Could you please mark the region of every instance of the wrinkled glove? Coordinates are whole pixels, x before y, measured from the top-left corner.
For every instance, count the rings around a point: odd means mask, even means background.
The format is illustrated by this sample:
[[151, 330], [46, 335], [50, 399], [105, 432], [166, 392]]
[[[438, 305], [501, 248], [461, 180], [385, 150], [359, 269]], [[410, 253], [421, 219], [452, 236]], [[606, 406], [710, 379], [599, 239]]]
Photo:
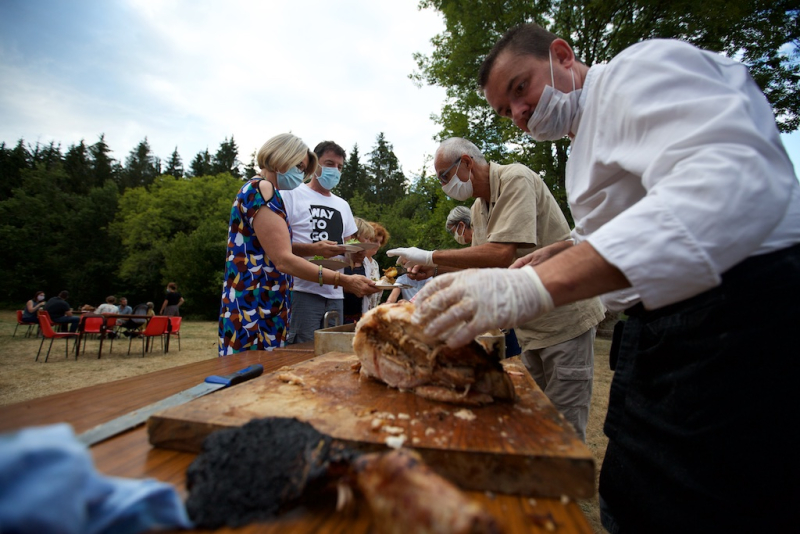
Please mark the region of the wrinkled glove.
[[398, 263], [402, 265], [408, 270], [409, 270], [416, 265], [433, 266], [437, 265], [433, 261], [433, 251], [429, 251], [414, 247], [408, 248], [398, 248], [387, 251], [387, 256], [391, 257], [398, 256]]
[[511, 328], [535, 319], [554, 308], [553, 300], [533, 268], [528, 266], [519, 269], [469, 269], [461, 272], [442, 275], [431, 280], [416, 294], [413, 321], [419, 325], [426, 325], [424, 333], [446, 342], [452, 348], [463, 346], [477, 336], [495, 328]]

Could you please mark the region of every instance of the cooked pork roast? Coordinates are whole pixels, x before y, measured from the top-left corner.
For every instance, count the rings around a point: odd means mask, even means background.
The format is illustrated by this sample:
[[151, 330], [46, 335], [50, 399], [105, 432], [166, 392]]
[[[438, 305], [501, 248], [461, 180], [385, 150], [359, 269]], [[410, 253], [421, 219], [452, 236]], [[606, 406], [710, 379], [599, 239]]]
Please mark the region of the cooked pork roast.
[[463, 534], [500, 533], [499, 525], [480, 503], [468, 497], [454, 485], [431, 470], [416, 453], [406, 449], [401, 449], [390, 452], [366, 454], [356, 459], [353, 465], [359, 490], [363, 493], [371, 509], [375, 528], [383, 534], [429, 533], [436, 534]]
[[511, 379], [505, 372], [497, 355], [487, 353], [483, 346], [474, 341], [464, 347], [452, 349], [442, 342], [424, 335], [422, 328], [410, 322], [415, 307], [412, 303], [383, 304], [364, 314], [356, 327], [353, 346], [361, 364], [361, 374], [382, 381], [395, 388], [414, 391], [418, 395], [432, 400], [469, 405], [479, 405], [499, 401], [514, 401], [516, 397]]

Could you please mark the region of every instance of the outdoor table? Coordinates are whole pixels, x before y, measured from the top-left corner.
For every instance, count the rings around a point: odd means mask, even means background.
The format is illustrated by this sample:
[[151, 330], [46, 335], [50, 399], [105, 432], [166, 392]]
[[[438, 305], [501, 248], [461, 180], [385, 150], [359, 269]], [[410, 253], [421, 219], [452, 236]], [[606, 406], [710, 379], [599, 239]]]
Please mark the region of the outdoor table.
[[[149, 321], [150, 317], [141, 315], [127, 314], [97, 314], [94, 312], [82, 312], [81, 315], [90, 314], [97, 317], [101, 316], [106, 319], [103, 323], [100, 329], [98, 356], [98, 360], [101, 356], [103, 343], [107, 334], [107, 319], [112, 318], [117, 319], [141, 319], [143, 318]], [[169, 334], [165, 343], [165, 353], [168, 352]], [[76, 349], [76, 360], [79, 355], [80, 348], [79, 345]]]
[[[68, 422], [78, 434], [104, 422], [199, 384], [209, 375], [231, 373], [253, 364], [262, 364], [266, 374], [285, 366], [298, 363], [314, 357], [313, 342], [271, 351], [251, 351], [221, 358], [216, 358], [50, 396], [0, 407], [0, 433], [29, 426]], [[97, 470], [106, 475], [131, 478], [154, 478], [174, 485], [184, 499], [187, 494], [185, 483], [186, 470], [196, 454], [156, 448], [149, 444], [145, 425], [115, 436], [92, 447], [91, 451]], [[557, 533], [568, 534], [581, 533], [590, 534], [592, 530], [576, 502], [521, 496], [467, 492], [486, 506], [507, 534], [552, 532], [553, 522]], [[368, 533], [374, 531], [368, 507], [360, 500], [350, 512], [336, 512], [333, 506], [299, 507], [271, 521], [251, 524], [235, 531], [242, 534], [295, 532], [300, 533]], [[225, 527], [218, 532], [233, 532]]]

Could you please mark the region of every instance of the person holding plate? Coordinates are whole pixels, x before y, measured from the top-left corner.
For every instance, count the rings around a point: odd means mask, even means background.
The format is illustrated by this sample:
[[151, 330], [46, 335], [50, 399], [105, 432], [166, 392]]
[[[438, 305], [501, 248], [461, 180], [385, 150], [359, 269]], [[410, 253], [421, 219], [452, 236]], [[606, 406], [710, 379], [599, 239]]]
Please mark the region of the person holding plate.
[[[346, 155], [344, 149], [332, 141], [323, 141], [315, 147], [314, 152], [319, 162], [319, 167], [312, 175], [310, 181], [283, 195], [287, 211], [287, 220], [293, 229], [292, 248], [294, 254], [307, 258], [318, 256], [345, 261], [346, 248], [341, 245], [355, 237], [357, 230], [351, 209], [347, 201], [331, 192], [339, 183]], [[340, 318], [344, 316], [344, 296], [341, 287], [323, 286], [304, 280], [296, 280], [293, 292], [293, 320], [289, 326], [287, 344], [308, 342], [314, 340], [314, 331], [329, 326], [322, 323], [325, 313], [336, 310]]]
[[224, 281], [219, 323], [219, 355], [224, 356], [248, 350], [269, 350], [285, 346], [288, 328], [293, 315], [291, 290], [293, 281], [301, 279], [323, 286], [345, 287], [353, 293], [362, 295], [377, 291], [372, 280], [359, 276], [348, 276], [312, 263], [294, 254], [292, 247], [292, 230], [283, 197], [286, 191], [297, 187], [317, 171], [317, 155], [311, 152], [302, 140], [291, 134], [281, 134], [267, 141], [258, 151], [257, 160], [261, 173], [244, 184], [236, 196], [231, 211]]

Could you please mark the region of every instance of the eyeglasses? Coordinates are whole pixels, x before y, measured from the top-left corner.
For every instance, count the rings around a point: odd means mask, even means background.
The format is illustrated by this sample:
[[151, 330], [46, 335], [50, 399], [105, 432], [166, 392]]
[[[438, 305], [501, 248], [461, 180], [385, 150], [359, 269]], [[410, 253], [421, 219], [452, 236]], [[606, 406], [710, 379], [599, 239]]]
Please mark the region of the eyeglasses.
[[437, 175], [441, 185], [446, 185], [450, 181], [447, 177], [448, 173], [460, 162], [461, 158], [459, 158], [449, 167], [444, 171], [443, 171]]

